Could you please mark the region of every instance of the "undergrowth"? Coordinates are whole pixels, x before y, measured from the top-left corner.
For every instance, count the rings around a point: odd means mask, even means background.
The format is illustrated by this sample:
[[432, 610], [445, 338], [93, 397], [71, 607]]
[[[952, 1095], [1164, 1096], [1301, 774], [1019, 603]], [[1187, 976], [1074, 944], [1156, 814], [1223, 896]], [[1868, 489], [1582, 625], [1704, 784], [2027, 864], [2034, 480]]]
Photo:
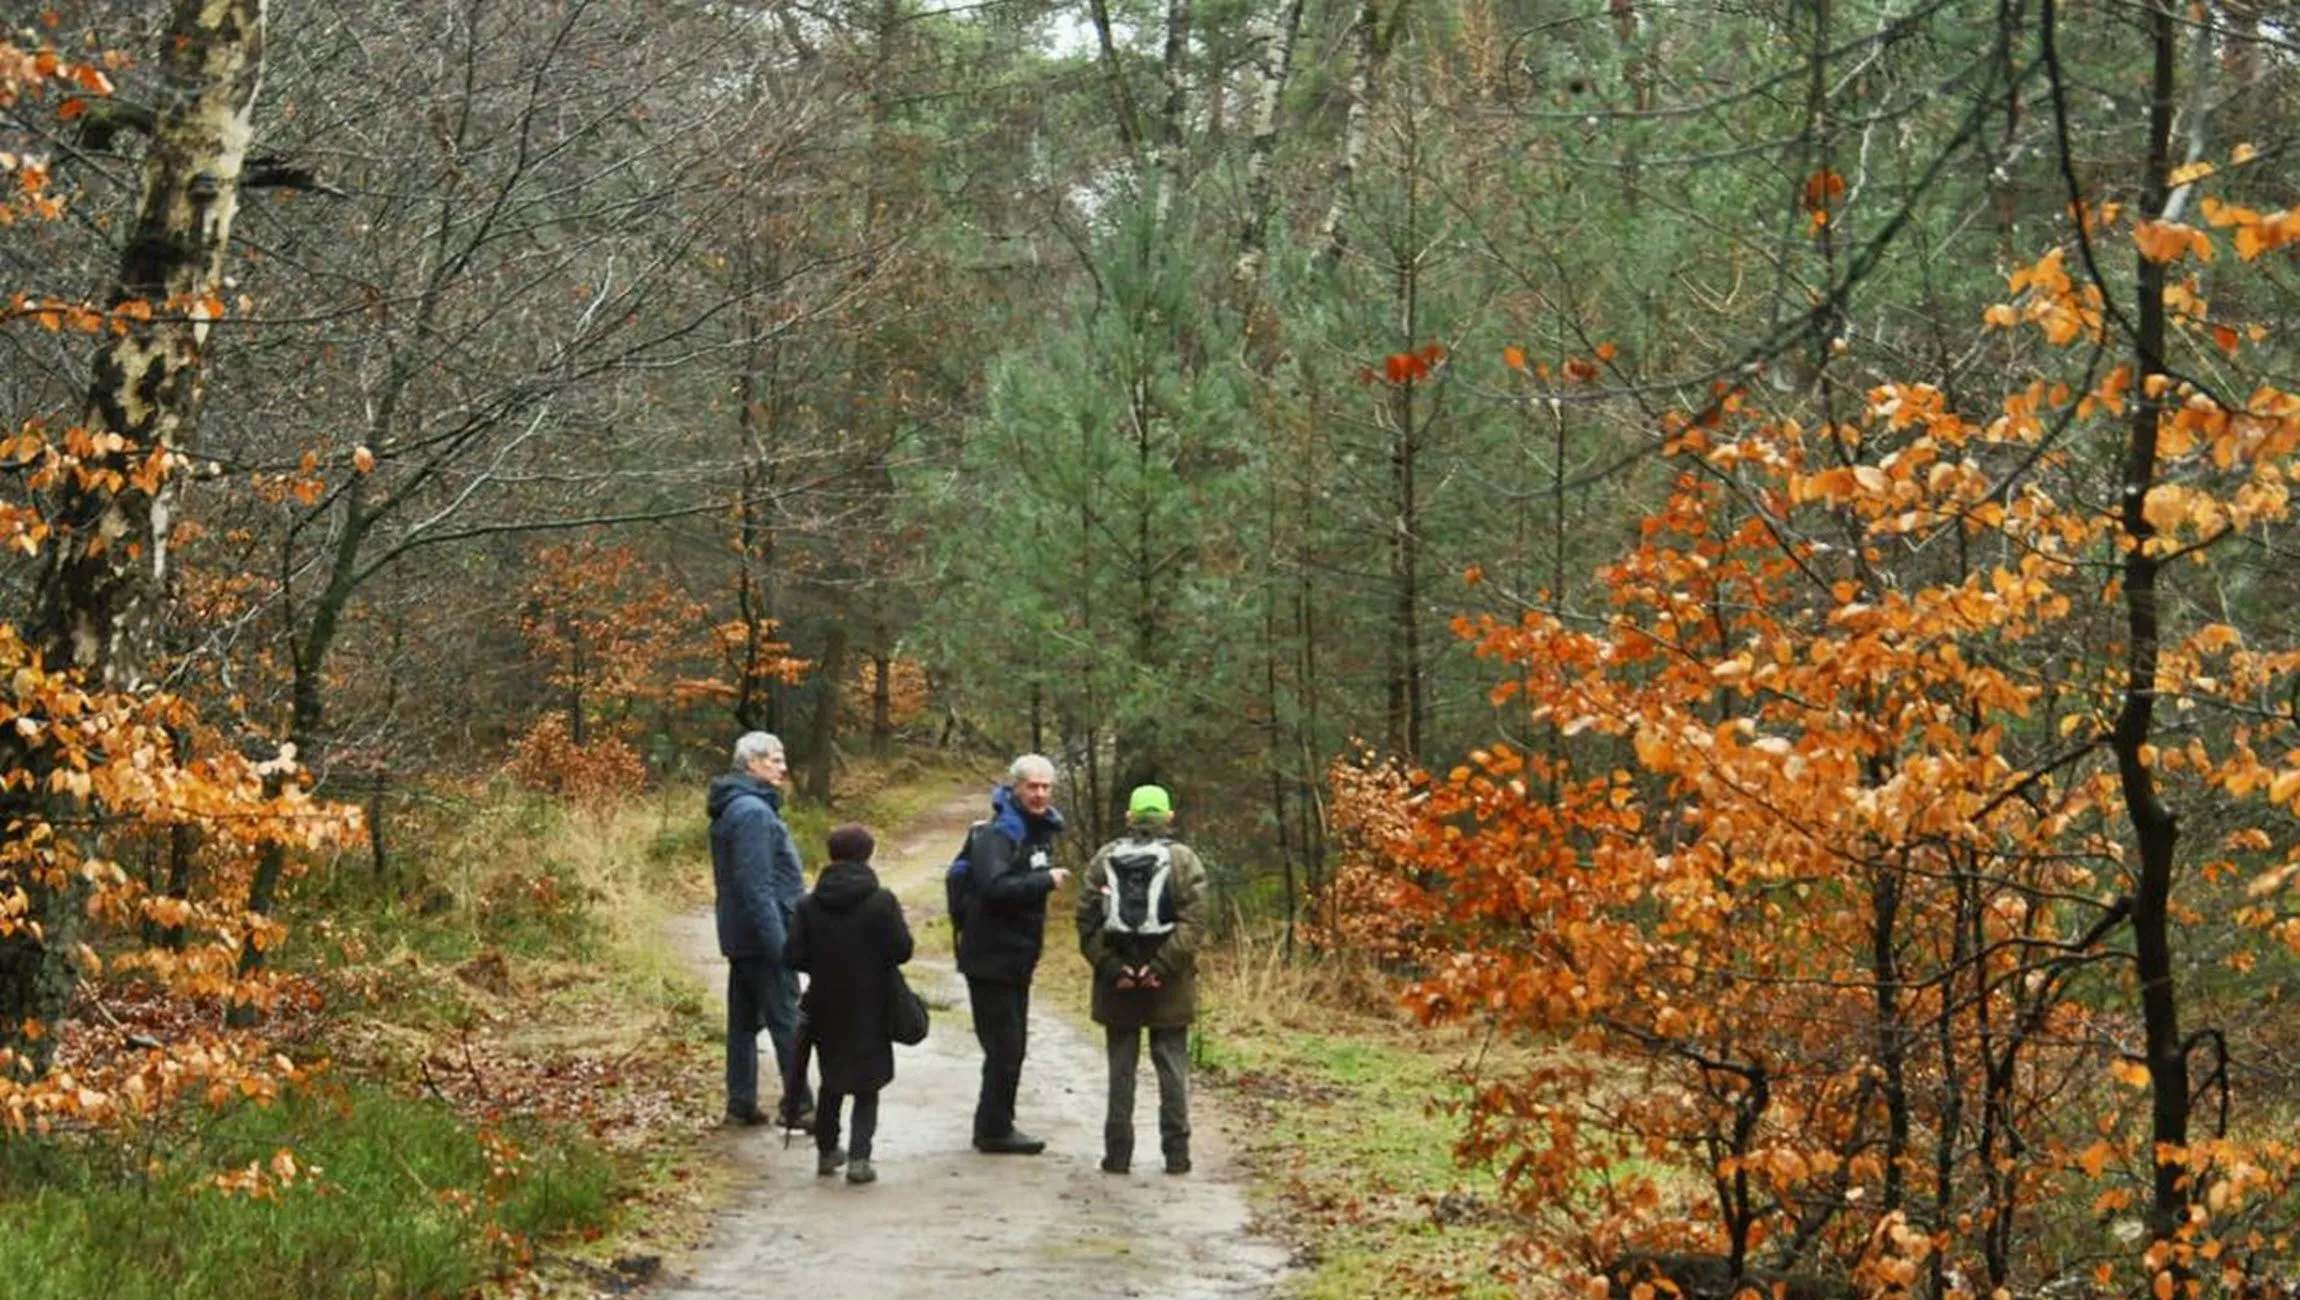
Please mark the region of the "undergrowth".
[[595, 1149], [530, 1128], [474, 1128], [443, 1103], [357, 1087], [300, 1087], [272, 1105], [242, 1103], [216, 1114], [197, 1107], [133, 1134], [0, 1142], [0, 1272], [16, 1300], [244, 1300], [250, 1296], [291, 1296], [307, 1300], [458, 1296], [523, 1263], [533, 1241], [602, 1226], [612, 1211], [613, 1163]]

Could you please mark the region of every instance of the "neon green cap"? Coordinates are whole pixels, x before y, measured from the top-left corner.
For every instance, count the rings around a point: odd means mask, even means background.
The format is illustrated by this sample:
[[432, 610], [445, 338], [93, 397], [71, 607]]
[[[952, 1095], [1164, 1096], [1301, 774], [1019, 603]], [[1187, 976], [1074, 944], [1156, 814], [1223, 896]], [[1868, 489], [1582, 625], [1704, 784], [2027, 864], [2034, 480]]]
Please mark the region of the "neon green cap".
[[1128, 815], [1138, 817], [1172, 815], [1171, 797], [1166, 789], [1157, 785], [1141, 785], [1132, 790], [1128, 807]]

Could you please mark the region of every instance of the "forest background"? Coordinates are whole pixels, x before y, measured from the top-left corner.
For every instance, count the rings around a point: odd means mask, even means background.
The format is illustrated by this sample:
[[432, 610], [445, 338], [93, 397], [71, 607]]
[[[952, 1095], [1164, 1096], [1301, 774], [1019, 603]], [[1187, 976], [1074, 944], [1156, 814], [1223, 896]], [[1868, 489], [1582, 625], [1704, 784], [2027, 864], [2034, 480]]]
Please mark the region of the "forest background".
[[[910, 741], [1057, 755], [1084, 842], [1104, 837], [1132, 784], [1172, 786], [1240, 924], [1277, 923], [1284, 953], [1371, 966], [1434, 1027], [1481, 1027], [1506, 1049], [1464, 1067], [1465, 1157], [1491, 1165], [1527, 1268], [1632, 1288], [1790, 1269], [1873, 1292], [2236, 1291], [2291, 1285], [2290, 857], [2300, 780], [2288, 477], [2296, 442], [2290, 137], [2300, 116], [2300, 37], [2277, 7], [2242, 0], [1964, 3], [1026, 3], [89, 3], [10, 13], [0, 68], [0, 249], [9, 833], [0, 871], [0, 1097], [11, 1138], [135, 1122], [191, 1089], [267, 1095], [301, 1070], [260, 1032], [298, 985], [267, 967], [291, 882], [422, 905], [436, 867], [398, 849], [503, 780], [594, 807], [709, 770], [738, 729], [784, 735], [804, 797], [828, 803], [854, 761]], [[76, 1058], [99, 979], [230, 1008]]]

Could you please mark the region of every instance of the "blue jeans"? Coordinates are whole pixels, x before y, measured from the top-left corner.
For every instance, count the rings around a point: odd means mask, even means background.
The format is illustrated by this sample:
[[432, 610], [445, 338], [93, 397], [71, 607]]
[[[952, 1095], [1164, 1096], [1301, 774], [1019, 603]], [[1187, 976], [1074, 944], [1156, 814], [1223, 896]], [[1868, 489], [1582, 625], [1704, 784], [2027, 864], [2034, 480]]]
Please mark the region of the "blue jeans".
[[799, 986], [796, 972], [778, 962], [757, 958], [730, 959], [727, 993], [728, 1014], [726, 1080], [728, 1114], [744, 1118], [758, 1113], [758, 1032], [763, 1026], [769, 1034], [782, 1079], [782, 1108], [785, 1115], [808, 1108], [812, 1101], [797, 1050]]

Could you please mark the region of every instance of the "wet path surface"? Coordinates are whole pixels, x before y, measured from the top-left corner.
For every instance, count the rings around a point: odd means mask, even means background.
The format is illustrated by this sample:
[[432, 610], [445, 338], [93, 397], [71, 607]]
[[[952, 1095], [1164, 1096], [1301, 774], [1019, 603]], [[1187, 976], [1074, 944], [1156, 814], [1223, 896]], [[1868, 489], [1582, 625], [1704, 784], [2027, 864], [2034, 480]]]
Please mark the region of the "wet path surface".
[[[1154, 1084], [1145, 1061], [1138, 1092], [1136, 1172], [1118, 1177], [1098, 1170], [1105, 1065], [1099, 1040], [1042, 1005], [1034, 1005], [1017, 1117], [1020, 1126], [1050, 1143], [1038, 1157], [990, 1157], [971, 1151], [971, 1115], [981, 1067], [961, 981], [946, 962], [919, 961], [905, 968], [909, 980], [934, 1008], [932, 1032], [919, 1047], [897, 1047], [896, 1080], [883, 1094], [873, 1161], [880, 1179], [867, 1187], [815, 1176], [812, 1142], [796, 1134], [786, 1149], [779, 1129], [742, 1130], [721, 1139], [744, 1189], [738, 1202], [716, 1218], [708, 1245], [649, 1292], [662, 1298], [803, 1297], [807, 1300], [917, 1296], [946, 1300], [1027, 1300], [1034, 1297], [1260, 1297], [1274, 1294], [1285, 1272], [1286, 1250], [1249, 1232], [1244, 1175], [1230, 1158], [1223, 1120], [1203, 1094], [1193, 1096], [1194, 1173], [1176, 1178], [1158, 1172]], [[939, 868], [983, 801], [971, 793], [885, 836], [879, 856], [882, 879], [902, 897], [914, 929], [941, 909]], [[726, 974], [708, 913], [680, 918], [668, 939], [718, 998]], [[1046, 961], [1076, 960], [1073, 949], [1050, 942]]]

